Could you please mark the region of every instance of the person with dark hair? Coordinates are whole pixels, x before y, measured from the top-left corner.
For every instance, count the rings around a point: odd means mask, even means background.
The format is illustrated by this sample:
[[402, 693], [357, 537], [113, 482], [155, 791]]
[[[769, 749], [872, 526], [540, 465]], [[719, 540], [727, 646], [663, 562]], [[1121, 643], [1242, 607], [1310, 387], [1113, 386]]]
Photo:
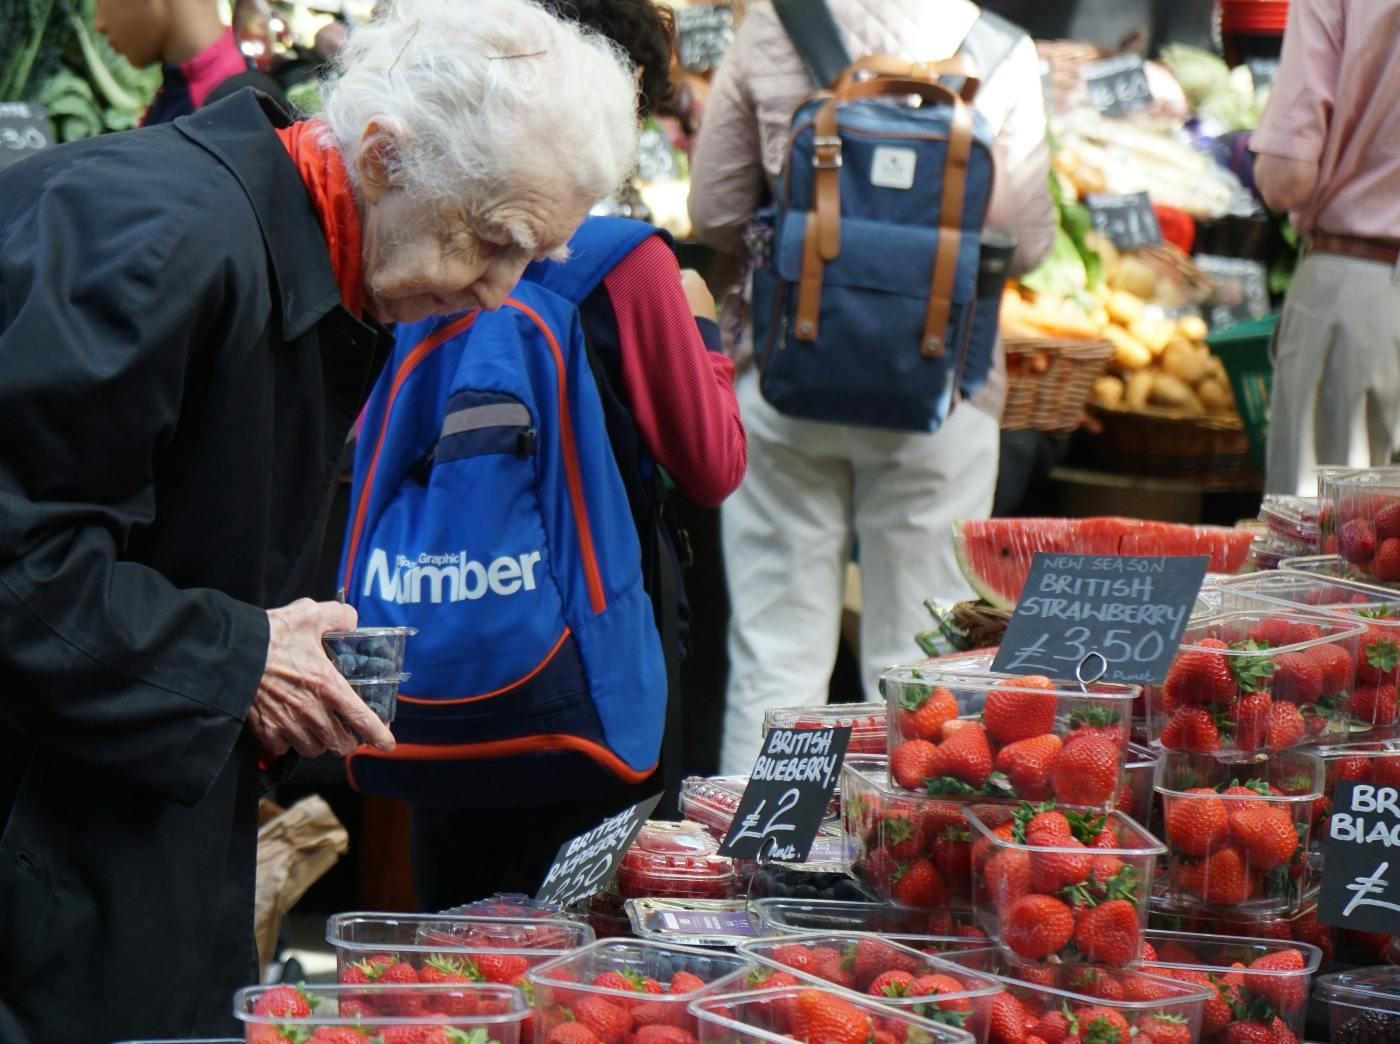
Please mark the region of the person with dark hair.
[[[664, 601], [658, 594], [661, 570], [669, 570], [668, 584], [680, 592], [682, 566], [668, 527], [655, 525], [658, 464], [685, 497], [704, 507], [716, 507], [741, 483], [747, 464], [747, 442], [733, 386], [733, 365], [723, 353], [713, 300], [698, 272], [681, 270], [664, 237], [652, 234], [619, 261], [580, 305], [580, 315], [603, 401], [607, 427], [642, 546], [644, 580], [663, 640], [668, 631]], [[520, 833], [521, 808], [414, 808], [412, 827], [413, 871], [420, 904], [426, 910], [444, 909], [498, 890], [537, 891], [559, 845], [595, 826], [610, 813], [662, 788], [673, 802], [681, 774], [673, 746], [670, 758], [663, 750], [660, 768], [647, 781], [604, 802], [566, 802], [530, 811], [530, 832]], [[653, 114], [668, 98], [673, 29], [670, 13], [647, 0], [542, 0], [543, 8], [610, 39], [624, 50], [637, 70], [639, 115]], [[487, 855], [478, 842], [483, 832], [510, 834], [512, 844]], [[681, 647], [663, 649], [671, 667], [681, 659]], [[672, 670], [668, 700], [681, 699]], [[549, 286], [547, 273], [526, 271], [526, 280], [536, 276]], [[674, 714], [667, 723], [675, 740]]]

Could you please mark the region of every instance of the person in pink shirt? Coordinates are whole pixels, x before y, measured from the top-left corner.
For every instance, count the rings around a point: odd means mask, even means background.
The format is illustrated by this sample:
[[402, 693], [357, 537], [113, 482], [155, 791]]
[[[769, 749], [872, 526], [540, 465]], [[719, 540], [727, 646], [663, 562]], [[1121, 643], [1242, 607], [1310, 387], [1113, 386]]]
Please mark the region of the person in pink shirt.
[[1266, 484], [1270, 492], [1312, 494], [1316, 465], [1374, 466], [1389, 463], [1400, 446], [1400, 168], [1400, 66], [1393, 57], [1400, 34], [1400, 5], [1391, 0], [1292, 0], [1278, 74], [1261, 125], [1251, 140], [1258, 188], [1270, 207], [1290, 212], [1306, 250], [1289, 291], [1276, 337]]
[[143, 127], [167, 122], [191, 113], [237, 86], [253, 86], [272, 96], [285, 108], [286, 100], [277, 83], [266, 76], [252, 72], [252, 65], [239, 49], [234, 33], [221, 22], [216, 0], [97, 0], [93, 23], [117, 52], [138, 68], [162, 61], [163, 82], [141, 122]]

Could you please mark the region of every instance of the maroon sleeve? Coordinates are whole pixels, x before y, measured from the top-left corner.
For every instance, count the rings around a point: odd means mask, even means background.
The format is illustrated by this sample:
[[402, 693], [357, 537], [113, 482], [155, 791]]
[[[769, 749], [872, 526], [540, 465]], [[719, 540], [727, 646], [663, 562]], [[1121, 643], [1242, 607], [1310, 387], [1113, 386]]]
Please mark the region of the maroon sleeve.
[[680, 270], [673, 254], [661, 237], [650, 236], [604, 279], [617, 321], [624, 392], [647, 448], [688, 498], [705, 507], [715, 507], [738, 487], [746, 469], [746, 439], [733, 386], [734, 364], [721, 353], [707, 351], [681, 285]]

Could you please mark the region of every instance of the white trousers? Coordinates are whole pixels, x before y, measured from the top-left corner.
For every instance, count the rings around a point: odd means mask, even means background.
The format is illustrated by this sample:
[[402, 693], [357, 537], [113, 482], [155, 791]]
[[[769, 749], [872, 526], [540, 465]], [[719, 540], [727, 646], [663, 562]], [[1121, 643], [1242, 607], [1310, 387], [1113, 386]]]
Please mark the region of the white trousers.
[[1308, 254], [1300, 264], [1287, 295], [1275, 343], [1266, 483], [1269, 492], [1316, 496], [1315, 468], [1320, 465], [1348, 465], [1361, 468], [1388, 464], [1400, 445], [1400, 286], [1396, 285], [1397, 269], [1382, 264], [1324, 254]]
[[728, 644], [729, 673], [720, 772], [748, 775], [759, 750], [762, 720], [767, 709], [825, 703], [838, 646], [846, 569], [855, 539], [861, 568], [862, 596], [860, 667], [867, 698], [876, 699], [878, 675], [884, 667], [921, 657], [913, 636], [931, 625], [923, 600], [949, 604], [972, 596], [957, 567], [951, 536], [954, 520], [987, 517], [995, 494], [1000, 423], [981, 410], [964, 404], [933, 434], [912, 434], [809, 422], [785, 417], [763, 399], [753, 370], [740, 377], [737, 394], [748, 435], [748, 469], [744, 482], [722, 509], [722, 536], [731, 609]]

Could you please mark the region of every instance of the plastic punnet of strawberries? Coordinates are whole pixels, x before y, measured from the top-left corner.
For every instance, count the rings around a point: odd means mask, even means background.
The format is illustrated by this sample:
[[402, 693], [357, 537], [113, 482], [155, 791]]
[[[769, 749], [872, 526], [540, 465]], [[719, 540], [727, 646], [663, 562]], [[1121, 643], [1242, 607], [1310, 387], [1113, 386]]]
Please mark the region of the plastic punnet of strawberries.
[[1346, 735], [1350, 718], [1370, 696], [1354, 690], [1358, 641], [1365, 629], [1344, 621], [1290, 612], [1249, 611], [1224, 614], [1192, 623], [1163, 684], [1148, 689], [1148, 717], [1152, 737], [1165, 749], [1198, 752], [1284, 750], [1328, 736]]
[[1296, 1044], [1303, 1034], [1311, 978], [1320, 966], [1321, 950], [1307, 944], [1273, 942], [1260, 939], [1149, 931], [1146, 938], [1150, 952], [1142, 968], [1147, 972], [1211, 988], [1217, 994], [1204, 1004], [1201, 1031], [1202, 1044], [1241, 1044], [1254, 1039], [1269, 1040], [1271, 1044]]
[[974, 904], [983, 927], [997, 937], [1001, 947], [1019, 960], [1034, 962], [1086, 962], [1109, 967], [1123, 967], [1141, 959], [1141, 934], [1147, 919], [1147, 902], [1158, 856], [1166, 850], [1159, 841], [1121, 813], [1098, 814], [1059, 810], [1052, 803], [1036, 806], [1026, 803], [1014, 811], [992, 805], [963, 810], [978, 839], [973, 846]]
[[619, 864], [616, 881], [618, 893], [627, 898], [661, 897], [723, 899], [734, 895], [735, 875], [732, 859], [718, 855], [718, 842], [707, 830], [695, 823], [650, 821], [645, 824]]
[[[1035, 1040], [1072, 1044], [1189, 1044], [1198, 1040], [1202, 1006], [1210, 994], [1202, 987], [1129, 970], [1112, 971], [1089, 965], [1033, 966], [1003, 966], [1000, 978], [1006, 990], [994, 999], [986, 1044], [1034, 1044]], [[956, 957], [954, 963], [964, 963], [966, 957]]]
[[1338, 782], [1347, 781], [1400, 788], [1400, 741], [1391, 740], [1382, 741], [1362, 741], [1318, 747], [1315, 753], [1324, 761], [1325, 777], [1322, 795], [1312, 806], [1310, 845], [1315, 850], [1320, 849], [1327, 833], [1332, 807], [1331, 797]]
[[738, 950], [763, 966], [749, 977], [749, 988], [768, 988], [800, 982], [828, 983], [841, 990], [860, 994], [902, 1011], [908, 1011], [939, 1024], [968, 1028], [979, 1037], [984, 1033], [992, 998], [1003, 989], [996, 979], [967, 968], [966, 963], [952, 964], [905, 945], [865, 933], [830, 933], [749, 941]]
[[1164, 895], [1154, 895], [1149, 907], [1149, 930], [1191, 933], [1195, 935], [1222, 935], [1284, 943], [1291, 942], [1304, 943], [1318, 949], [1321, 955], [1319, 970], [1327, 970], [1337, 948], [1337, 929], [1319, 922], [1316, 916], [1316, 901], [1311, 899], [1298, 913], [1289, 914], [1236, 908], [1224, 908], [1174, 902]]
[[911, 1012], [891, 1010], [870, 999], [799, 984], [762, 989], [751, 994], [707, 997], [694, 1004], [701, 1044], [763, 1044], [778, 1040], [815, 1044], [971, 1044], [976, 1039], [966, 1030], [924, 1019]]
[[888, 727], [886, 706], [882, 701], [869, 703], [781, 708], [771, 709], [765, 713], [763, 724], [764, 737], [772, 728], [817, 729], [849, 726], [852, 730], [846, 754], [880, 754], [886, 752]]
[[604, 940], [531, 970], [526, 980], [532, 988], [537, 1023], [536, 1039], [552, 1044], [695, 1044], [695, 1024], [686, 1007], [708, 989], [741, 988], [740, 978], [753, 966], [746, 958], [726, 953], [640, 941]]
[[898, 667], [884, 672], [880, 682], [890, 708], [890, 779], [901, 788], [934, 796], [961, 798], [1054, 799], [1065, 805], [1107, 809], [1117, 797], [1124, 752], [1129, 739], [1132, 704], [1139, 687], [1106, 684], [1064, 687], [1043, 676], [1014, 677], [987, 673], [941, 671], [925, 667]]
[[247, 1044], [522, 1044], [528, 1040], [527, 1011], [520, 990], [497, 985], [465, 984], [461, 985], [295, 986], [252, 987], [242, 990], [235, 998], [235, 1011], [244, 1024]]
[[1299, 750], [1240, 762], [1223, 762], [1208, 756], [1171, 752], [1159, 760], [1156, 788], [1162, 798], [1168, 861], [1165, 892], [1173, 901], [1252, 907], [1259, 910], [1292, 911], [1300, 907], [1306, 886], [1307, 850], [1315, 804], [1322, 796], [1323, 767], [1321, 759]]
[[1337, 531], [1336, 553], [1346, 562], [1368, 578], [1386, 584], [1400, 583], [1400, 489], [1395, 476], [1362, 473], [1337, 479], [1331, 486]]

